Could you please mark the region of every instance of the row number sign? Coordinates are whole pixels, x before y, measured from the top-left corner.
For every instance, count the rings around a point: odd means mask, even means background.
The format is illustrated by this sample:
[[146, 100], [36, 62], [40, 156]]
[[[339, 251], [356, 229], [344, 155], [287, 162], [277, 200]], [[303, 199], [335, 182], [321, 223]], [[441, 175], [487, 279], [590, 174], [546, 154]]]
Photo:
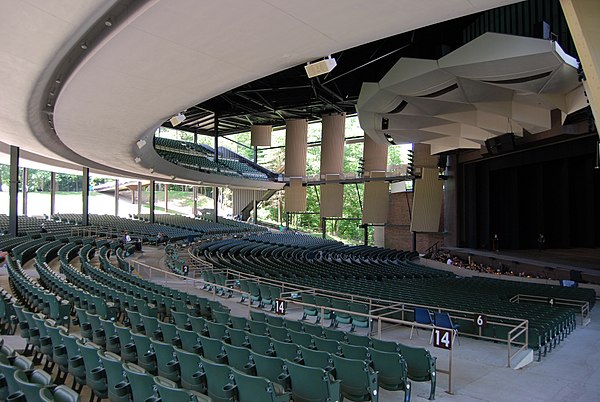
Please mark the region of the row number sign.
[[487, 322], [487, 318], [485, 315], [481, 314], [477, 314], [475, 317], [475, 325], [479, 328], [483, 328], [486, 326]]
[[433, 335], [433, 346], [444, 349], [451, 350], [452, 348], [452, 330], [443, 328], [435, 328]]
[[276, 299], [275, 302], [275, 313], [279, 315], [285, 315], [286, 313], [286, 301], [282, 299]]

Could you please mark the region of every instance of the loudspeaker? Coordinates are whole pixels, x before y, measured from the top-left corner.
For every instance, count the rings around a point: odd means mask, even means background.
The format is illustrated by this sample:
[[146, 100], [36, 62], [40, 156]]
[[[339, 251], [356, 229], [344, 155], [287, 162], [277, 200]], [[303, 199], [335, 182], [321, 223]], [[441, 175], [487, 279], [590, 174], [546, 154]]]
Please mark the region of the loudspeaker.
[[488, 153], [492, 155], [496, 155], [508, 152], [514, 151], [515, 147], [514, 137], [514, 133], [507, 133], [489, 139], [485, 141], [485, 143]]

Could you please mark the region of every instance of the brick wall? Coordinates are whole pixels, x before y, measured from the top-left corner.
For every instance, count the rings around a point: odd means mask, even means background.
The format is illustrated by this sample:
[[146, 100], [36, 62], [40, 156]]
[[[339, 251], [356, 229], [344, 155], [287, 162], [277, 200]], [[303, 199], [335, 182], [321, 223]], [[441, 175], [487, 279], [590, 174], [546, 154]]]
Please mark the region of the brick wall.
[[[403, 250], [412, 250], [412, 234], [410, 231], [410, 211], [412, 208], [413, 196], [413, 192], [394, 193], [390, 194], [390, 198], [388, 214], [388, 226], [385, 227], [385, 246], [389, 248]], [[431, 246], [439, 241], [441, 246], [445, 237], [440, 233], [417, 233], [417, 251], [423, 253]], [[442, 215], [440, 219], [440, 227], [443, 227], [443, 207], [442, 209]]]

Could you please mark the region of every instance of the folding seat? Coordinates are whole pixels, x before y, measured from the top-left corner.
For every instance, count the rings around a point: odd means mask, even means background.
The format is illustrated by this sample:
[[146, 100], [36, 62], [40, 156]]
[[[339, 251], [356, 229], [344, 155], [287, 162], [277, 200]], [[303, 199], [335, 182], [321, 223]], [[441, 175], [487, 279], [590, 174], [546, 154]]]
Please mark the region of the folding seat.
[[66, 347], [63, 342], [63, 339], [60, 331], [67, 332], [67, 328], [62, 326], [57, 326], [51, 325], [51, 320], [46, 320], [45, 324], [46, 326], [46, 330], [52, 341], [53, 348], [52, 355], [52, 361], [59, 366], [55, 380], [56, 384], [62, 384], [66, 378], [68, 371], [68, 355]]
[[31, 337], [29, 329], [29, 325], [25, 316], [24, 311], [24, 307], [19, 304], [14, 304], [13, 307], [15, 311], [15, 314], [17, 318], [19, 330], [19, 335], [26, 340], [26, 346], [24, 352], [25, 356], [33, 352], [33, 345], [31, 342]]
[[129, 402], [129, 395], [126, 389], [116, 386], [124, 380], [123, 371], [123, 365], [122, 367], [123, 360], [117, 355], [113, 353], [100, 350], [97, 350], [98, 356], [106, 377], [107, 389], [107, 393], [108, 397], [111, 402]]
[[[47, 331], [46, 323], [44, 317], [40, 313], [36, 313], [31, 316], [31, 318], [35, 323], [36, 328], [38, 329], [40, 334], [39, 339], [40, 344], [39, 349], [40, 352], [46, 360], [44, 366], [44, 370], [52, 370], [54, 364], [52, 359], [53, 357], [53, 349], [52, 340], [49, 335]], [[54, 322], [49, 319], [49, 323], [54, 324]]]
[[236, 368], [238, 370], [250, 375], [255, 375], [255, 369], [253, 361], [252, 361], [250, 349], [243, 347], [239, 347], [232, 345], [226, 344], [222, 344], [227, 357], [227, 364], [232, 367]]
[[[24, 394], [26, 402], [38, 402], [42, 401], [40, 394], [41, 389], [52, 385], [52, 379], [51, 375], [40, 369], [35, 369], [33, 370], [16, 370], [14, 373], [14, 378], [18, 389]], [[9, 394], [8, 400], [12, 399]]]
[[130, 363], [123, 363], [123, 369], [129, 385], [131, 398], [133, 402], [144, 402], [149, 398], [153, 396], [154, 377], [140, 366]]
[[132, 338], [130, 329], [119, 324], [115, 324], [115, 330], [117, 334], [119, 340], [120, 350], [120, 355], [123, 360], [127, 362], [136, 363], [138, 358], [137, 354], [137, 350]]
[[287, 328], [279, 326], [275, 326], [268, 324], [267, 323], [267, 328], [269, 336], [272, 338], [282, 342], [290, 342], [291, 340], [290, 336], [289, 336]]
[[379, 397], [378, 389], [377, 374], [369, 365], [366, 361], [344, 358], [336, 355], [332, 355], [335, 368], [335, 378], [341, 381], [341, 389], [343, 397], [355, 401], [368, 401], [377, 402]]
[[286, 319], [283, 320], [283, 325], [285, 328], [293, 330], [297, 332], [301, 332], [304, 331], [303, 327], [303, 323], [302, 321], [298, 321]]
[[408, 378], [408, 370], [407, 365], [403, 357], [397, 352], [393, 353], [381, 351], [376, 349], [370, 349], [371, 361], [373, 368], [377, 373], [378, 383], [380, 387], [389, 391], [393, 391], [404, 390], [404, 402], [409, 402], [411, 394], [411, 384]]
[[100, 399], [105, 398], [108, 396], [106, 377], [101, 372], [102, 369], [98, 355], [98, 351], [102, 349], [97, 345], [90, 342], [82, 343], [78, 342], [79, 349], [84, 361], [86, 376], [86, 384], [92, 391], [95, 396]]
[[266, 319], [267, 315], [263, 312], [256, 311], [252, 310], [250, 310], [250, 317], [252, 321], [261, 322], [266, 322]]
[[[316, 322], [317, 324], [323, 319], [333, 319], [332, 311], [328, 308], [332, 308], [332, 302], [330, 298], [322, 296], [315, 296], [315, 301], [317, 305], [318, 314]], [[322, 306], [323, 308], [323, 315], [321, 311]]]
[[[351, 314], [351, 331], [354, 331], [356, 327], [364, 328], [368, 328], [370, 323], [369, 317], [364, 315]], [[351, 302], [350, 305], [350, 311], [357, 313], [365, 314], [369, 315], [369, 307], [367, 304]]]
[[388, 352], [398, 353], [400, 352], [400, 348], [398, 344], [398, 343], [391, 341], [387, 341], [375, 338], [370, 338], [371, 346], [374, 349], [379, 350], [377, 351]]
[[196, 353], [196, 351], [201, 351], [201, 345], [198, 338], [198, 333], [194, 331], [190, 331], [181, 329], [178, 332], [182, 349], [189, 352]]
[[355, 346], [348, 344], [340, 343], [341, 350], [344, 358], [350, 359], [363, 360], [370, 363], [370, 356], [369, 349], [363, 346]]
[[449, 314], [440, 312], [434, 312], [434, 322], [437, 327], [447, 328], [453, 330], [454, 334], [453, 340], [457, 338], [458, 334], [458, 331], [460, 327], [458, 324], [454, 324]]
[[435, 396], [436, 380], [436, 358], [431, 356], [430, 352], [423, 348], [418, 348], [410, 347], [399, 343], [400, 353], [406, 362], [408, 369], [408, 378], [413, 381], [422, 382], [431, 381], [430, 398], [428, 399], [433, 400]]
[[34, 366], [33, 362], [24, 356], [18, 355], [12, 357], [0, 356], [0, 375], [4, 377], [5, 384], [0, 384], [0, 400], [6, 400], [9, 395], [19, 391], [19, 387], [14, 377], [14, 373], [18, 370], [32, 370]]
[[[424, 308], [416, 307], [414, 309], [414, 323], [422, 324], [427, 325], [434, 325], [434, 323], [430, 311]], [[417, 329], [417, 334], [418, 334], [418, 329], [414, 324], [411, 328], [410, 338], [412, 340], [413, 330]], [[433, 330], [432, 335], [433, 337]]]
[[180, 383], [180, 368], [177, 360], [174, 355], [174, 348], [171, 344], [151, 339], [151, 346], [156, 356], [157, 370], [157, 374], [176, 383]]
[[320, 351], [306, 348], [300, 345], [299, 349], [302, 360], [302, 364], [312, 367], [316, 367], [321, 368], [328, 372], [332, 371], [334, 369], [333, 365], [333, 361], [330, 353], [324, 351]]
[[274, 350], [273, 349], [273, 345], [270, 338], [266, 336], [262, 335], [258, 335], [251, 333], [246, 333], [248, 340], [250, 344], [250, 348], [255, 352], [260, 354], [269, 356], [274, 354]]
[[208, 330], [209, 336], [214, 339], [219, 339], [223, 341], [228, 343], [230, 338], [227, 325], [209, 321], [206, 321], [206, 326]]
[[350, 333], [346, 333], [345, 335], [346, 339], [346, 343], [355, 346], [371, 347], [372, 343], [372, 339], [366, 336]]
[[73, 334], [69, 334], [65, 331], [61, 330], [59, 332], [62, 338], [62, 343], [64, 344], [67, 351], [68, 361], [68, 371], [73, 378], [72, 388], [81, 390], [81, 389], [86, 382], [86, 374], [85, 365], [79, 347], [79, 343], [84, 339]]
[[175, 355], [179, 363], [181, 378], [180, 378], [182, 387], [186, 389], [196, 391], [205, 394], [207, 393], [206, 384], [206, 379], [201, 368], [201, 357], [197, 354], [188, 352], [178, 348], [174, 348]]
[[89, 323], [86, 309], [79, 307], [75, 306], [77, 320], [79, 324], [80, 332], [81, 337], [91, 340], [93, 335], [90, 321]]
[[311, 324], [307, 322], [303, 322], [302, 325], [302, 331], [296, 331], [299, 332], [305, 332], [314, 336], [320, 337], [324, 337], [326, 333], [325, 332], [325, 327], [324, 327], [320, 325]]
[[248, 336], [248, 332], [242, 330], [230, 328], [228, 332], [229, 332], [230, 338], [230, 343], [235, 346], [249, 348], [250, 346], [249, 340], [247, 334]]
[[202, 356], [216, 363], [222, 364], [226, 364], [226, 355], [223, 348], [223, 343], [221, 339], [207, 338], [209, 337], [199, 336], [199, 341], [202, 346]]
[[269, 325], [279, 327], [283, 327], [284, 325], [284, 318], [277, 316], [270, 315], [266, 315], [265, 318], [265, 320]]
[[321, 337], [324, 337], [330, 340], [335, 340], [339, 342], [343, 342], [347, 343], [348, 341], [347, 333], [343, 331], [331, 328], [323, 328], [324, 336]]
[[142, 314], [140, 314], [140, 318], [143, 325], [144, 330], [143, 333], [147, 335], [149, 337], [154, 337], [155, 335], [155, 331], [157, 331], [159, 327], [158, 326], [158, 320], [156, 317], [152, 316], [146, 316]]
[[259, 287], [259, 286], [256, 282], [250, 281], [248, 282], [250, 297], [250, 303], [251, 307], [256, 302], [260, 304], [261, 302], [261, 293]]
[[[352, 324], [352, 318], [350, 313], [341, 311], [334, 311], [334, 319], [333, 317], [334, 323], [335, 328], [340, 324]], [[344, 300], [333, 298], [332, 301], [332, 308], [340, 310], [350, 311], [350, 303]]]
[[293, 361], [298, 361], [301, 359], [299, 350], [299, 346], [297, 344], [293, 343], [282, 342], [272, 338], [272, 342], [276, 357]]
[[342, 355], [341, 349], [340, 342], [334, 340], [330, 340], [316, 337], [313, 338], [314, 344], [317, 350], [329, 352], [328, 353]]
[[175, 311], [171, 311], [171, 315], [173, 322], [176, 326], [178, 328], [182, 329], [189, 330], [192, 328], [190, 323], [188, 319], [188, 314], [187, 312]]
[[41, 388], [39, 392], [39, 397], [42, 402], [80, 402], [81, 398], [79, 394], [75, 391], [67, 386], [63, 385], [59, 385], [53, 388], [47, 387]]
[[322, 401], [341, 401], [341, 386], [339, 380], [335, 380], [324, 370], [320, 368], [304, 366], [295, 363], [287, 362], [287, 368], [291, 383], [292, 401], [297, 402]]
[[159, 397], [159, 401], [166, 402], [210, 402], [210, 400], [207, 396], [195, 391], [178, 388], [176, 383], [161, 377], [154, 377], [154, 387]]
[[34, 313], [23, 309], [23, 314], [27, 323], [28, 327], [28, 331], [29, 337], [28, 341], [32, 344], [33, 359], [36, 364], [41, 361], [42, 356], [37, 356], [40, 352], [40, 345], [41, 347], [40, 338], [41, 336], [39, 327], [37, 329], [37, 324], [33, 318]]
[[229, 314], [230, 326], [230, 327], [236, 329], [241, 330], [245, 330], [243, 331], [249, 330], [248, 321], [245, 317], [241, 317], [230, 315]]
[[228, 365], [215, 363], [200, 356], [201, 362], [201, 367], [205, 373], [207, 386], [207, 395], [215, 402], [233, 402], [235, 398], [234, 386], [230, 382], [229, 378], [231, 373], [231, 369]]
[[302, 293], [302, 302], [305, 303], [310, 304], [310, 306], [303, 306], [303, 313], [302, 320], [306, 320], [308, 316], [312, 316], [317, 317], [317, 321], [319, 320], [318, 316], [319, 314], [319, 310], [316, 306], [316, 300], [314, 295], [309, 293]]
[[192, 327], [192, 330], [196, 332], [201, 335], [208, 335], [208, 330], [206, 326], [206, 319], [201, 317], [195, 317], [190, 315], [189, 317], [189, 321]]
[[141, 367], [146, 371], [150, 372], [152, 375], [156, 375], [157, 372], [156, 357], [151, 347], [150, 337], [143, 334], [130, 332], [136, 349], [137, 359], [137, 365]]
[[229, 312], [228, 313], [221, 311], [213, 311], [212, 314], [213, 317], [217, 323], [229, 326], [231, 325]]
[[158, 325], [159, 327], [158, 331], [155, 335], [155, 338], [159, 334], [163, 341], [170, 344], [175, 345], [180, 345], [180, 339], [177, 328], [174, 324], [158, 321]]
[[279, 384], [271, 382], [271, 381], [263, 377], [257, 377], [248, 375], [235, 369], [231, 369], [235, 384], [237, 397], [237, 402], [252, 402], [256, 401], [275, 402], [286, 402], [290, 401], [291, 393], [283, 391]]
[[292, 343], [294, 343], [307, 348], [314, 349], [316, 348], [314, 341], [317, 338], [312, 335], [308, 333], [299, 332], [288, 330], [288, 333], [291, 339]]
[[282, 390], [289, 390], [290, 385], [288, 376], [285, 368], [288, 362], [281, 358], [262, 355], [253, 351], [251, 352], [253, 363], [254, 361], [257, 376], [266, 378], [274, 383], [279, 384], [282, 388]]

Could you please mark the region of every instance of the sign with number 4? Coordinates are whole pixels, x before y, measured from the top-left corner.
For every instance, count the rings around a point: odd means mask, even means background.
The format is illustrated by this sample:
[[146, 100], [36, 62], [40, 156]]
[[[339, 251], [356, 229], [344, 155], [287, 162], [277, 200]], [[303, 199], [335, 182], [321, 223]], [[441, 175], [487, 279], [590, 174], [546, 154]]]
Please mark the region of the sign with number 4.
[[452, 348], [452, 330], [443, 328], [434, 328], [433, 333], [433, 346], [444, 349], [451, 350]]

